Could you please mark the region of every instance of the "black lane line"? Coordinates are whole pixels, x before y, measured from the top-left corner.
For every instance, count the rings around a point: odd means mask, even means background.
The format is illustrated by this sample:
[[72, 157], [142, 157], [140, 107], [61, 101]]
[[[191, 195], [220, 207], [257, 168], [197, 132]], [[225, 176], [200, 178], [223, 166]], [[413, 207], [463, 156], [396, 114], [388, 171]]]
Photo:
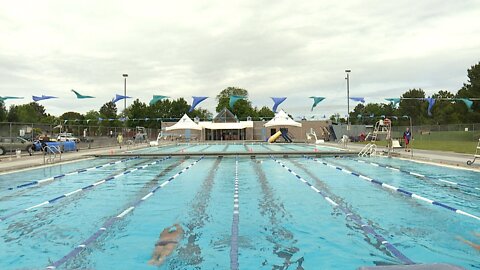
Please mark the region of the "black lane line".
[[[103, 178], [104, 179], [108, 179], [113, 177], [114, 175], [122, 173], [128, 171], [132, 168], [137, 167], [137, 166], [145, 163], [149, 161], [141, 161], [129, 167], [115, 172], [108, 175], [107, 177]], [[0, 220], [4, 221], [5, 220], [22, 213], [26, 210], [16, 210], [18, 211], [11, 212], [8, 215], [0, 216]], [[21, 195], [24, 193], [34, 190], [37, 188], [33, 188], [31, 189], [22, 190], [20, 194]], [[2, 201], [5, 199], [14, 197], [14, 195], [12, 194], [1, 198], [0, 201]], [[9, 212], [7, 211], [12, 209], [5, 209], [1, 211], [3, 212], [4, 211]], [[72, 197], [78, 196], [80, 194], [76, 194]]]
[[198, 231], [209, 221], [209, 217], [207, 213], [207, 209], [211, 198], [211, 194], [215, 180], [215, 175], [219, 168], [219, 166], [222, 160], [222, 157], [218, 157], [210, 169], [200, 189], [189, 204], [192, 208], [190, 209], [189, 214], [192, 218], [187, 222], [184, 237], [187, 241], [185, 245], [181, 246], [177, 249], [178, 253], [178, 258], [171, 258], [169, 265], [169, 269], [201, 269], [201, 264], [203, 260], [201, 249], [197, 241], [202, 237], [202, 233]]
[[[304, 172], [312, 179], [315, 181], [316, 186], [327, 194], [328, 194], [328, 197], [332, 199], [342, 207], [346, 209], [355, 216], [361, 216], [351, 208], [343, 198], [334, 194], [324, 182], [302, 164], [295, 160], [290, 160], [291, 163]], [[369, 244], [381, 252], [387, 254], [391, 257], [395, 257], [384, 247], [383, 247], [382, 243], [372, 239], [357, 223], [353, 223], [351, 226], [348, 222], [346, 225], [349, 229], [360, 232], [364, 235], [363, 239]], [[370, 226], [374, 227], [374, 223], [370, 220], [364, 218]], [[334, 210], [339, 214], [338, 210]], [[388, 263], [396, 262], [392, 260], [392, 261]]]
[[[267, 237], [267, 241], [273, 244], [273, 253], [279, 258], [283, 259], [283, 265], [272, 265], [272, 269], [282, 270], [287, 269], [291, 266], [296, 267], [296, 269], [303, 269], [302, 265], [304, 261], [303, 257], [293, 261], [290, 259], [301, 250], [295, 245], [298, 241], [292, 232], [282, 226], [286, 219], [290, 216], [284, 207], [283, 203], [279, 202], [277, 197], [275, 198], [272, 187], [270, 185], [262, 168], [258, 162], [258, 160], [252, 160], [254, 168], [262, 190], [263, 196], [259, 202], [259, 206], [260, 214], [268, 219], [270, 226], [263, 229], [270, 232], [272, 234]], [[269, 264], [267, 260], [263, 264]]]
[[[341, 159], [347, 160], [351, 160], [371, 166], [379, 167], [400, 173], [408, 175], [427, 182], [439, 187], [446, 188], [460, 194], [461, 195], [465, 195], [473, 197], [477, 199], [480, 198], [480, 196], [472, 192], [472, 190], [480, 190], [480, 188], [473, 186], [455, 182], [449, 181], [442, 179], [421, 174], [405, 170], [398, 167], [383, 164], [378, 162], [374, 162], [366, 161], [358, 159], [351, 158], [347, 159], [343, 157]], [[459, 199], [465, 199], [464, 197]], [[347, 166], [341, 165], [345, 167]]]
[[[47, 207], [35, 214], [32, 223], [32, 218], [28, 221], [17, 221], [13, 223], [10, 223], [5, 234], [6, 238], [8, 234], [17, 235], [16, 237], [8, 237], [6, 242], [18, 240], [22, 237], [28, 235], [32, 233], [35, 234], [38, 230], [42, 231], [43, 226], [46, 225], [51, 224], [54, 218], [58, 217], [58, 209], [55, 207]], [[63, 208], [65, 205], [73, 202], [74, 204], [80, 197], [84, 196], [80, 194], [86, 194], [82, 193], [71, 197], [76, 199], [70, 200], [65, 200], [62, 205]], [[134, 167], [145, 163], [149, 161], [144, 161], [137, 163]], [[162, 172], [156, 177], [166, 174]], [[155, 179], [150, 182], [155, 182], [159, 180], [154, 178]], [[111, 175], [118, 174], [116, 173]]]
[[183, 158], [178, 160], [177, 160], [165, 168], [151, 180], [144, 184], [143, 184], [141, 188], [137, 193], [142, 194], [146, 193], [144, 192], [148, 190], [149, 190], [158, 184], [158, 181], [167, 174], [171, 172], [171, 171], [179, 166], [185, 162], [189, 160], [189, 158]]
[[[151, 180], [143, 185], [141, 189], [137, 193], [135, 201], [137, 201], [143, 197], [146, 191], [150, 190], [154, 187], [157, 186], [159, 181], [170, 173], [171, 171], [187, 161], [189, 159], [181, 159], [171, 164], [165, 168]], [[73, 260], [68, 264], [72, 264], [79, 263], [73, 268], [78, 269], [75, 267], [81, 267], [81, 262], [86, 261], [91, 252], [89, 250], [78, 255], [78, 257]], [[97, 249], [102, 249], [106, 248], [105, 245], [105, 241], [99, 241], [95, 244]], [[127, 222], [123, 222], [118, 226], [117, 230], [122, 231], [128, 224]], [[73, 262], [78, 261], [80, 262]], [[74, 265], [69, 265], [72, 266]]]

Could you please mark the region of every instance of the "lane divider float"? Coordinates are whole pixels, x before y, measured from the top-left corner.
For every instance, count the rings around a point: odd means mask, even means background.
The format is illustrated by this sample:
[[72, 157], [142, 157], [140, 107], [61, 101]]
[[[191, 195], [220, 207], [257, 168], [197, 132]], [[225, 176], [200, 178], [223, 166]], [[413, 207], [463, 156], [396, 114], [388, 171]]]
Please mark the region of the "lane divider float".
[[475, 219], [480, 221], [480, 217], [461, 210], [455, 208], [440, 202], [429, 199], [401, 188], [396, 187], [382, 182], [371, 178], [367, 176], [354, 172], [352, 172], [344, 168], [330, 164], [326, 162], [322, 161], [306, 156], [303, 157], [312, 160], [316, 162], [348, 174], [350, 174], [374, 184], [378, 185], [385, 189], [397, 192], [407, 197], [413, 198], [426, 203], [433, 205], [438, 206], [456, 213], [462, 215]]
[[239, 266], [238, 259], [238, 236], [239, 228], [238, 230], [239, 224], [239, 199], [238, 168], [238, 157], [236, 157], [235, 164], [234, 192], [233, 201], [233, 218], [231, 232], [231, 238], [230, 261], [230, 269], [237, 270]]
[[308, 186], [318, 194], [322, 196], [332, 207], [340, 209], [343, 213], [355, 223], [367, 234], [369, 234], [376, 238], [378, 242], [382, 244], [390, 253], [398, 259], [405, 264], [414, 264], [414, 262], [403, 254], [384, 237], [378, 233], [367, 223], [363, 222], [361, 217], [330, 198], [327, 193], [323, 191], [318, 189], [306, 180], [284, 164], [271, 156], [274, 161], [285, 169], [293, 175], [300, 181]]
[[114, 162], [110, 162], [105, 164], [77, 170], [71, 172], [58, 175], [39, 180], [33, 181], [18, 185], [17, 186], [8, 188], [8, 190], [11, 190], [23, 188], [30, 187], [46, 183], [52, 181], [60, 179], [67, 176], [78, 174], [85, 172], [94, 170], [107, 167], [113, 165], [129, 161], [134, 159], [138, 159], [140, 157], [131, 157], [133, 158], [129, 158], [120, 160]]
[[61, 195], [51, 199], [27, 208], [9, 214], [5, 216], [0, 217], [0, 222], [4, 221], [12, 217], [25, 212], [56, 202], [75, 194], [86, 191], [92, 188], [107, 182], [118, 178], [126, 175], [133, 172], [144, 169], [148, 167], [159, 163], [163, 161], [171, 158], [169, 155], [168, 157], [149, 163], [148, 164], [131, 169], [125, 171], [116, 175], [112, 176], [106, 178], [89, 185], [83, 187], [78, 189]]
[[353, 159], [351, 160], [353, 160], [360, 163], [370, 164], [371, 165], [388, 169], [408, 174], [422, 178], [431, 180], [436, 181], [440, 181], [440, 182], [456, 186], [464, 187], [472, 189], [479, 190], [480, 192], [480, 188], [462, 183], [455, 182], [442, 179], [438, 178], [431, 177], [426, 175], [410, 171], [404, 170], [400, 168], [390, 166], [373, 162], [368, 162], [363, 160]]
[[45, 268], [47, 269], [55, 269], [76, 256], [88, 246], [95, 241], [112, 226], [115, 222], [120, 220], [126, 216], [127, 214], [131, 212], [142, 203], [153, 195], [161, 188], [162, 188], [203, 159], [204, 157], [202, 156], [191, 164], [175, 174], [161, 184], [152, 189], [152, 190], [140, 199], [136, 201], [129, 206], [117, 215], [109, 219], [93, 234], [83, 242], [72, 250], [66, 255], [60, 259], [54, 262], [50, 265]]

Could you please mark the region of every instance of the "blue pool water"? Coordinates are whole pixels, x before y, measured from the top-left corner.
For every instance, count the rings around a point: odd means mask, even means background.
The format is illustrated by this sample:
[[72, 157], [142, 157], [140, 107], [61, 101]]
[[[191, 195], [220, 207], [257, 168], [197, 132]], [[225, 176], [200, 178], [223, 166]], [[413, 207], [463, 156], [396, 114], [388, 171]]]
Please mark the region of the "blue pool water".
[[[59, 269], [235, 269], [238, 262], [238, 269], [355, 269], [360, 266], [403, 264], [400, 254], [416, 263], [442, 262], [456, 264], [472, 270], [480, 268], [480, 254], [460, 239], [479, 243], [480, 221], [472, 217], [480, 215], [480, 182], [479, 172], [448, 168], [389, 158], [323, 157], [314, 160], [301, 157], [277, 158], [261, 157], [193, 157], [111, 159], [99, 158], [45, 168], [0, 175], [0, 269], [43, 269], [54, 264]], [[315, 146], [298, 144], [282, 145], [251, 144], [247, 145], [192, 145], [146, 148], [133, 153], [181, 152], [296, 151], [314, 150]], [[181, 224], [184, 234], [175, 250], [161, 266], [148, 265], [161, 231], [174, 224]], [[467, 216], [405, 195], [364, 180], [358, 174], [463, 211], [473, 216]], [[234, 216], [235, 170], [238, 170], [238, 225]], [[38, 184], [34, 182], [69, 173], [71, 174]], [[317, 151], [339, 151], [335, 148], [318, 147]], [[465, 184], [457, 186], [439, 180]], [[238, 234], [232, 229], [238, 226]], [[388, 243], [379, 240], [382, 236]]]

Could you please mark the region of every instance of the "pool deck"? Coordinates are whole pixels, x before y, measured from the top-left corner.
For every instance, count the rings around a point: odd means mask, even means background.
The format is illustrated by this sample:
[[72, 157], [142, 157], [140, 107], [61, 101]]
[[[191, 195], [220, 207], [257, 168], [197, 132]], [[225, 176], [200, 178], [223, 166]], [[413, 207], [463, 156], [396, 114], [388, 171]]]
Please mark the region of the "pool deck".
[[129, 146], [128, 149], [125, 145], [121, 150], [118, 146], [113, 146], [101, 148], [81, 150], [77, 152], [66, 152], [61, 155], [61, 160], [57, 157], [54, 163], [44, 163], [44, 156], [42, 152], [36, 152], [31, 156], [26, 155], [22, 155], [19, 159], [14, 156], [10, 156], [0, 159], [0, 173], [19, 170], [36, 167], [45, 167], [71, 162], [78, 160], [90, 158], [95, 155], [105, 155], [105, 156], [117, 154], [127, 151], [148, 147], [148, 144], [136, 144], [138, 145]]
[[[139, 149], [148, 147], [148, 144], [139, 144], [128, 148], [124, 147], [120, 149], [116, 146], [102, 148], [83, 150], [76, 152], [63, 153], [61, 160], [54, 163], [44, 164], [44, 158], [43, 154], [38, 152], [31, 156], [23, 156], [19, 158], [12, 156], [0, 159], [0, 173], [36, 167], [45, 167], [70, 162], [77, 160], [95, 157], [114, 157], [137, 156], [133, 153], [128, 153], [129, 150]], [[480, 159], [470, 166], [465, 163], [473, 159], [473, 155], [439, 151], [419, 150], [413, 149], [413, 157], [411, 152], [406, 152], [401, 149], [395, 149], [393, 156], [404, 159], [453, 166], [459, 168], [465, 168], [480, 171]], [[325, 155], [346, 154], [340, 151], [325, 152], [321, 151], [316, 152], [310, 151], [291, 152], [293, 151], [273, 152], [264, 151], [258, 152], [212, 152], [200, 154], [221, 156], [232, 155], [257, 156], [268, 156], [272, 154], [278, 156], [292, 156], [307, 155], [316, 156]], [[151, 157], [155, 157], [168, 155], [175, 156], [189, 156], [198, 155], [198, 153], [180, 152], [171, 152], [173, 153], [151, 154], [144, 154], [144, 156]], [[347, 146], [348, 155], [356, 155], [365, 145], [350, 143]], [[339, 144], [335, 143], [326, 143], [321, 145], [333, 147], [341, 148]], [[377, 151], [385, 151], [385, 148], [379, 147]], [[165, 145], [171, 144], [167, 142]]]
[[[401, 149], [397, 149], [393, 152], [392, 156], [399, 158], [410, 160], [433, 163], [458, 167], [476, 170], [480, 171], [480, 158], [471, 165], [467, 165], [466, 162], [469, 160], [473, 160], [473, 154], [466, 154], [444, 151], [437, 151], [427, 150], [413, 149], [412, 152], [405, 152], [403, 148]], [[359, 151], [366, 145], [362, 144], [349, 143], [346, 149], [353, 151]], [[333, 143], [325, 143], [326, 146], [339, 147], [339, 144]], [[387, 150], [385, 147], [377, 147], [377, 151], [382, 152]]]

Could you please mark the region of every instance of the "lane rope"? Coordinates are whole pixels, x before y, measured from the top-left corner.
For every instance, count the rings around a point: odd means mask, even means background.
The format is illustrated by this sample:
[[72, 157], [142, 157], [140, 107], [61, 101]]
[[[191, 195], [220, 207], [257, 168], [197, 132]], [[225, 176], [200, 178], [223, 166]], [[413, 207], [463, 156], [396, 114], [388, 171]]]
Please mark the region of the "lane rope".
[[24, 209], [16, 211], [5, 216], [0, 217], [0, 222], [4, 221], [19, 214], [24, 213], [43, 206], [57, 202], [63, 199], [78, 193], [86, 191], [102, 184], [118, 178], [126, 175], [133, 172], [144, 169], [152, 165], [154, 165], [171, 158], [170, 156], [165, 158], [149, 163], [145, 165], [130, 169], [118, 174], [106, 178], [98, 181], [94, 183], [75, 190], [61, 195], [51, 199]]
[[35, 186], [48, 182], [61, 179], [62, 178], [67, 176], [74, 175], [89, 171], [95, 170], [117, 164], [129, 161], [134, 159], [138, 159], [140, 157], [131, 157], [133, 158], [129, 158], [107, 163], [102, 165], [95, 166], [87, 168], [80, 169], [66, 173], [46, 178], [39, 180], [33, 181], [18, 185], [17, 186], [8, 188], [8, 190], [11, 190], [23, 188]]
[[397, 192], [407, 197], [413, 198], [423, 202], [443, 208], [449, 210], [458, 214], [466, 216], [480, 221], [480, 217], [461, 210], [455, 208], [443, 203], [429, 199], [401, 188], [396, 187], [382, 182], [371, 178], [367, 176], [354, 172], [348, 170], [344, 168], [330, 164], [326, 162], [317, 160], [317, 159], [306, 156], [303, 156], [306, 158], [329, 167], [343, 172], [357, 177], [366, 181], [380, 186], [385, 189]]
[[390, 170], [404, 173], [408, 174], [422, 178], [431, 180], [436, 181], [440, 181], [440, 182], [455, 186], [459, 186], [468, 188], [478, 190], [480, 191], [480, 188], [462, 183], [455, 182], [438, 178], [433, 177], [418, 173], [401, 169], [401, 168], [390, 166], [378, 163], [372, 162], [368, 162], [363, 160], [355, 159], [351, 159], [357, 162], [362, 163], [368, 164], [374, 166], [385, 168]]
[[374, 230], [371, 226], [364, 222], [363, 222], [361, 217], [345, 207], [331, 199], [326, 192], [318, 189], [306, 180], [284, 164], [276, 159], [272, 156], [270, 156], [274, 161], [285, 169], [293, 175], [300, 181], [307, 185], [318, 194], [322, 196], [332, 207], [340, 209], [343, 213], [355, 223], [367, 234], [374, 236], [376, 240], [380, 243], [392, 254], [398, 259], [402, 262], [406, 264], [415, 264], [412, 260], [407, 257], [381, 235]]
[[239, 224], [239, 199], [238, 168], [238, 157], [236, 157], [235, 164], [234, 192], [233, 201], [233, 218], [231, 230], [231, 239], [230, 262], [230, 269], [235, 270], [239, 269], [238, 256], [238, 238], [239, 228], [238, 230]]
[[133, 211], [137, 207], [146, 200], [152, 196], [160, 189], [166, 186], [172, 181], [183, 173], [188, 170], [204, 158], [203, 156], [175, 174], [161, 184], [157, 186], [144, 196], [130, 205], [119, 214], [110, 218], [93, 234], [83, 242], [72, 250], [62, 258], [54, 262], [50, 265], [45, 268], [48, 269], [55, 269], [76, 256], [88, 246], [95, 241], [104, 233], [116, 222], [120, 220]]

